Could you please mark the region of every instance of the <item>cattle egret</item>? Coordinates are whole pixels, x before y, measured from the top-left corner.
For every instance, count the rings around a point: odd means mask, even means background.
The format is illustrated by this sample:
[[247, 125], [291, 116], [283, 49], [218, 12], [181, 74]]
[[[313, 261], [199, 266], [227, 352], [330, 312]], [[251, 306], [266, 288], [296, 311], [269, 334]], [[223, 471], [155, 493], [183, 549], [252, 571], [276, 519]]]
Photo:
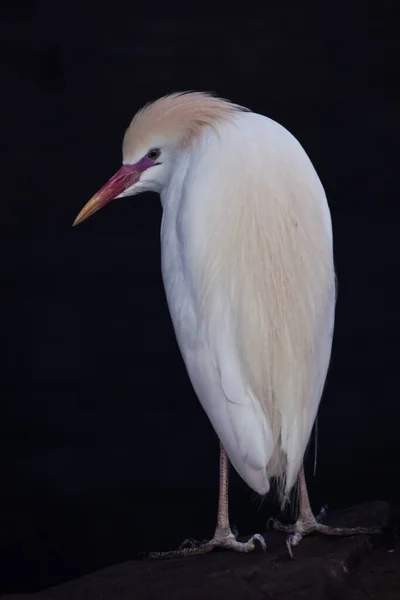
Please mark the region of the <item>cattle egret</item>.
[[240, 543], [230, 529], [228, 510], [228, 459], [247, 485], [262, 496], [268, 492], [273, 477], [283, 506], [298, 478], [299, 486], [299, 517], [292, 527], [276, 526], [289, 532], [288, 549], [313, 530], [336, 536], [367, 532], [367, 528], [336, 529], [320, 524], [311, 511], [302, 465], [323, 390], [331, 354], [336, 295], [331, 220], [323, 185], [301, 145], [286, 129], [273, 120], [206, 93], [188, 92], [168, 95], [144, 107], [136, 114], [123, 139], [123, 166], [87, 203], [74, 221], [77, 225], [114, 199], [147, 191], [160, 192], [163, 214], [161, 229], [162, 275], [176, 336], [192, 385], [220, 440], [220, 491], [216, 532], [210, 541], [157, 556], [173, 556], [206, 553], [217, 546], [244, 552], [254, 550], [257, 539], [264, 548], [264, 539], [256, 533], [247, 543]]

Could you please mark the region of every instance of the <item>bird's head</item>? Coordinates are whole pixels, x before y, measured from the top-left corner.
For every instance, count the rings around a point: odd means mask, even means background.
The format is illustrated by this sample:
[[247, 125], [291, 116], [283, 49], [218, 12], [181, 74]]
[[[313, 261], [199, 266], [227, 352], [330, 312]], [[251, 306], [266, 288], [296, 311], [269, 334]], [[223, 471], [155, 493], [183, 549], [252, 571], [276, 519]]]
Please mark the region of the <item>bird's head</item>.
[[161, 192], [170, 179], [177, 157], [183, 152], [189, 152], [206, 126], [215, 127], [219, 122], [230, 119], [234, 114], [245, 109], [229, 102], [204, 93], [191, 92], [173, 94], [162, 98], [146, 106], [136, 114], [125, 134], [123, 145], [123, 165], [115, 175], [93, 196], [80, 212], [73, 223], [74, 226], [79, 224], [115, 198], [134, 195], [144, 191]]

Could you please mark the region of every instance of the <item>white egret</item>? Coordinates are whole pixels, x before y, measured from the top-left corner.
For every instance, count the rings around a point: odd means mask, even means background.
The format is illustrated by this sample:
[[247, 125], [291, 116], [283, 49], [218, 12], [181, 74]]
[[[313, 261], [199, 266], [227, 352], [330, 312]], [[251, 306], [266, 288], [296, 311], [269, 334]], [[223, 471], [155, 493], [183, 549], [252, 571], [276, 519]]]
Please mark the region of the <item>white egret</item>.
[[168, 304], [180, 349], [193, 387], [220, 440], [220, 493], [217, 524], [214, 538], [196, 548], [187, 548], [162, 555], [199, 554], [218, 546], [245, 552], [253, 550], [257, 539], [264, 545], [263, 537], [255, 535], [246, 543], [238, 542], [230, 529], [228, 511], [228, 459], [248, 486], [262, 496], [270, 490], [270, 478], [275, 478], [282, 505], [286, 502], [299, 475], [299, 516], [295, 525], [289, 528], [288, 546], [297, 544], [303, 535], [313, 531], [336, 535], [367, 532], [367, 528], [335, 529], [317, 523], [309, 504], [302, 463], [319, 405], [330, 360], [336, 297], [331, 218], [323, 186], [307, 155], [297, 140], [283, 127], [269, 118], [208, 94], [191, 92], [168, 95], [150, 104], [137, 113], [126, 132], [123, 143], [123, 166], [82, 209], [74, 223], [80, 223], [113, 199], [149, 191], [160, 192], [163, 211], [161, 230], [162, 272]]

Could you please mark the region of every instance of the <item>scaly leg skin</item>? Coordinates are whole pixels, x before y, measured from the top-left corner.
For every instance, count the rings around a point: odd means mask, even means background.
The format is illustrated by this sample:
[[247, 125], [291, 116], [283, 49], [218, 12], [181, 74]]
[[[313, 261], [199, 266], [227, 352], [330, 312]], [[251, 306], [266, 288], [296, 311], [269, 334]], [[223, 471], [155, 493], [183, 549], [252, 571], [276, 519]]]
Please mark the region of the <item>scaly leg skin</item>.
[[323, 507], [317, 517], [314, 516], [310, 505], [304, 471], [304, 466], [300, 469], [298, 481], [299, 491], [299, 515], [295, 525], [284, 525], [275, 520], [271, 520], [273, 529], [285, 532], [289, 534], [286, 540], [286, 544], [290, 557], [293, 559], [292, 547], [298, 545], [303, 537], [312, 533], [316, 532], [332, 536], [349, 536], [363, 534], [377, 534], [382, 533], [382, 530], [376, 527], [353, 527], [349, 528], [345, 527], [341, 528], [324, 525], [321, 522], [325, 516], [327, 511], [327, 507]]
[[220, 448], [220, 475], [219, 498], [218, 512], [216, 529], [213, 537], [210, 541], [205, 540], [200, 543], [189, 539], [184, 541], [177, 550], [165, 552], [153, 552], [149, 554], [149, 558], [173, 558], [205, 554], [210, 552], [217, 547], [244, 553], [252, 552], [256, 546], [255, 542], [258, 542], [262, 549], [266, 551], [266, 545], [263, 537], [259, 534], [253, 535], [248, 541], [244, 543], [237, 541], [237, 532], [232, 533], [229, 522], [228, 497], [228, 479], [229, 461], [226, 453], [221, 443]]

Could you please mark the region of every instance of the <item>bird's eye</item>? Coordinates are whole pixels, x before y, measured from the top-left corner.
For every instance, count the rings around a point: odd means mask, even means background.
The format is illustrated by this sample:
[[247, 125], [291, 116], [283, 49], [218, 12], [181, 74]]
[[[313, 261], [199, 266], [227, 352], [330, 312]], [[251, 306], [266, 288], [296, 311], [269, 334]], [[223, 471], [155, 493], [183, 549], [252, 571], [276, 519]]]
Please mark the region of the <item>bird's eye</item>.
[[147, 157], [148, 159], [154, 160], [158, 159], [161, 153], [159, 149], [152, 149], [148, 152]]

